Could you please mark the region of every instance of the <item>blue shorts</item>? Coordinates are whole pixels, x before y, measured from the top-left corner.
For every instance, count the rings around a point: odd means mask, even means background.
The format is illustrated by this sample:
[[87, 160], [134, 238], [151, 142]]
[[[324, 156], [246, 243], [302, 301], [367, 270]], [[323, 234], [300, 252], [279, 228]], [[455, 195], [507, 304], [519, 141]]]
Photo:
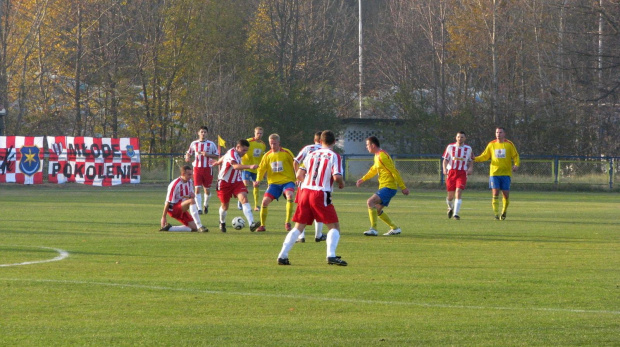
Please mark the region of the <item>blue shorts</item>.
[[380, 197], [381, 201], [381, 205], [382, 205], [386, 207], [388, 206], [392, 198], [396, 195], [397, 191], [396, 189], [385, 188], [381, 188], [375, 193]]
[[242, 170], [242, 180], [246, 181], [250, 181], [255, 182], [257, 177], [257, 173], [255, 173], [248, 171], [244, 170], [243, 172]]
[[489, 179], [489, 189], [498, 189], [504, 191], [509, 191], [510, 189], [511, 181], [511, 177], [509, 176], [490, 176]]
[[293, 191], [295, 191], [297, 185], [293, 182], [287, 182], [289, 183], [281, 184], [270, 184], [267, 189], [264, 195], [269, 197], [274, 200], [278, 200], [279, 198], [283, 193], [284, 192], [288, 190]]

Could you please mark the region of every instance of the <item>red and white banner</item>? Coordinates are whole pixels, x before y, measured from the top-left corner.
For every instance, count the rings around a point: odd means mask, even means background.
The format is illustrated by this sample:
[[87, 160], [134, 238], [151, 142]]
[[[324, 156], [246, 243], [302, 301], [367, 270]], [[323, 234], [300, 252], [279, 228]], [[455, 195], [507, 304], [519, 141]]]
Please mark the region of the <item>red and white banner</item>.
[[43, 174], [42, 175], [44, 149], [43, 148], [43, 137], [23, 136], [0, 136], [0, 183], [8, 182], [26, 184], [42, 184]]
[[109, 186], [130, 183], [140, 183], [140, 154], [138, 138], [105, 138], [79, 137], [47, 136], [49, 157], [48, 178], [49, 183], [58, 183], [73, 182], [90, 185], [101, 186]]

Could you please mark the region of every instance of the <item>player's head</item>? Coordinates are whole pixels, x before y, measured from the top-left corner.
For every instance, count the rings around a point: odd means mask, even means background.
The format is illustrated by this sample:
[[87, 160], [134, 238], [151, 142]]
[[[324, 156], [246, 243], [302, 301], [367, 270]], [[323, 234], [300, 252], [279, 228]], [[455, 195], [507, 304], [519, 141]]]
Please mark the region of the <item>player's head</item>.
[[380, 143], [377, 137], [375, 136], [371, 136], [366, 139], [366, 147], [369, 153], [376, 153], [380, 148]]
[[262, 127], [256, 127], [254, 130], [254, 138], [257, 140], [261, 138], [262, 138], [264, 132]]
[[330, 130], [326, 130], [322, 132], [320, 132], [320, 140], [321, 144], [328, 146], [332, 146], [335, 142], [335, 137], [334, 133]]
[[244, 156], [247, 152], [249, 148], [250, 144], [249, 143], [246, 139], [240, 139], [237, 143], [235, 147], [235, 149], [240, 156]]
[[497, 127], [495, 133], [497, 141], [498, 140], [503, 141], [505, 138], [505, 129], [502, 127]]
[[280, 137], [278, 134], [274, 133], [274, 134], [269, 135], [269, 144], [272, 150], [278, 151], [280, 148]]
[[185, 182], [192, 178], [193, 172], [193, 170], [192, 166], [188, 165], [184, 165], [180, 166], [180, 176], [184, 182]]
[[316, 144], [321, 143], [321, 136], [322, 132], [321, 131], [317, 131], [314, 135], [314, 143]]
[[201, 140], [205, 138], [208, 132], [208, 130], [207, 126], [201, 126], [198, 131], [198, 135]]
[[456, 141], [459, 145], [463, 145], [466, 139], [466, 135], [464, 131], [459, 131], [456, 135]]

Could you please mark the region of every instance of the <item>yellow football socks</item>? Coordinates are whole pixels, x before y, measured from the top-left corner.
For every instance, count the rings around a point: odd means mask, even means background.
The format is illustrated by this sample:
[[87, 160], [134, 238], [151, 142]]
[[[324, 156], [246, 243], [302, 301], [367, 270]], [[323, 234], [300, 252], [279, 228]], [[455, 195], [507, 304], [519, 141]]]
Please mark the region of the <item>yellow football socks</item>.
[[368, 209], [371, 226], [371, 228], [376, 229], [377, 224], [377, 220], [378, 216], [377, 211], [375, 208], [370, 208]]
[[392, 222], [390, 218], [383, 210], [381, 214], [378, 214], [378, 217], [389, 226], [392, 230], [397, 229], [397, 226]]
[[260, 222], [262, 226], [264, 226], [266, 225], [266, 221], [268, 213], [268, 209], [266, 206], [262, 206], [261, 210], [260, 211]]
[[287, 200], [286, 205], [286, 219], [285, 223], [290, 223], [294, 210], [294, 201], [292, 200]]
[[497, 196], [493, 196], [492, 199], [492, 205], [493, 211], [496, 216], [499, 216], [499, 197]]
[[259, 203], [262, 201], [259, 201], [259, 189], [260, 188], [257, 187], [253, 188], [254, 205], [256, 209], [259, 205]]
[[509, 205], [509, 199], [508, 199], [504, 197], [502, 199], [503, 205], [502, 214], [506, 213], [507, 209]]

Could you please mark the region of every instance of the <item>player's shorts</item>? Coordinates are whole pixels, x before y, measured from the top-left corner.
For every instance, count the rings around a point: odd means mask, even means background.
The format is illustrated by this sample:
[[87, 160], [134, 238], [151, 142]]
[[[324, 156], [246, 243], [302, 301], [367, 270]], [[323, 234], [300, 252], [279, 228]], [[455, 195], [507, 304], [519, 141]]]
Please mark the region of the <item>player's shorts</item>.
[[212, 168], [194, 167], [193, 170], [193, 177], [194, 183], [196, 187], [201, 186], [206, 188], [210, 188], [212, 184], [213, 180], [213, 172]]
[[510, 190], [511, 180], [511, 176], [490, 176], [489, 179], [489, 189], [498, 189], [504, 191], [508, 191]]
[[446, 187], [447, 191], [455, 191], [458, 189], [464, 190], [466, 186], [467, 180], [467, 172], [464, 170], [450, 170], [447, 177], [446, 182]]
[[327, 224], [338, 222], [338, 217], [334, 206], [331, 201], [331, 192], [317, 191], [309, 189], [302, 189], [299, 193], [298, 205], [296, 210], [292, 219], [294, 222], [307, 225], [311, 225], [313, 221], [321, 222]]
[[243, 171], [242, 172], [242, 179], [245, 181], [250, 181], [255, 182], [257, 177], [257, 173], [245, 170]]
[[183, 225], [188, 226], [189, 223], [194, 221], [191, 215], [188, 211], [183, 211], [181, 206], [182, 202], [183, 201], [179, 201], [170, 208], [170, 205], [167, 213], [168, 215], [182, 223]]
[[381, 205], [385, 206], [385, 207], [389, 206], [389, 204], [392, 198], [396, 195], [397, 191], [396, 189], [386, 188], [385, 187], [380, 189], [375, 193], [380, 197], [381, 201]]
[[287, 182], [289, 183], [281, 184], [270, 184], [267, 189], [264, 195], [269, 197], [273, 200], [278, 200], [281, 195], [285, 192], [287, 191], [291, 191], [295, 192], [296, 186], [294, 182]]
[[227, 182], [222, 180], [218, 180], [217, 187], [217, 195], [220, 200], [223, 204], [229, 204], [231, 197], [236, 197], [240, 194], [245, 192], [246, 193], [248, 192], [246, 187], [242, 181], [239, 181], [235, 183], [231, 184]]

